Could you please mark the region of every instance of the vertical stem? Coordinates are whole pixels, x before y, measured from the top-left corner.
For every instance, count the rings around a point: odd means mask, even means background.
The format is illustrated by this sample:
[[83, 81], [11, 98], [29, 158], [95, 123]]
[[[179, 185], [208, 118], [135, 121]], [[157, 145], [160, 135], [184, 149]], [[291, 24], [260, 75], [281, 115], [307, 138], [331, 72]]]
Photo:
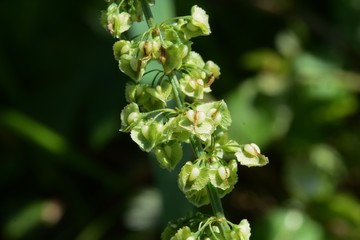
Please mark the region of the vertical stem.
[[[217, 218], [218, 219], [221, 230], [224, 234], [230, 231], [229, 227], [226, 222], [224, 211], [222, 206], [221, 199], [218, 193], [211, 183], [210, 182], [207, 186], [207, 190], [210, 197], [210, 200], [212, 208], [214, 214]], [[171, 77], [170, 79], [173, 89], [175, 97], [175, 100], [179, 109], [183, 107], [183, 103], [180, 97], [179, 91], [178, 88], [178, 81], [174, 73]], [[202, 145], [199, 140], [194, 134], [190, 138], [190, 142], [192, 146], [197, 157], [200, 158], [204, 153], [204, 151]]]
[[[214, 214], [217, 218], [222, 232], [225, 236], [230, 230], [229, 226], [227, 225], [220, 197], [213, 185], [209, 183], [207, 186], [207, 190], [210, 197], [210, 200]], [[176, 104], [178, 108], [182, 109], [184, 105], [184, 102], [180, 95], [178, 79], [174, 73], [170, 73], [169, 75], [171, 83], [175, 97]], [[146, 21], [149, 28], [154, 27], [156, 24], [153, 17], [149, 4], [145, 0], [141, 0], [141, 2]], [[193, 148], [195, 153], [198, 158], [202, 157], [204, 153], [203, 147], [201, 143], [198, 138], [194, 134], [190, 138], [190, 142]]]
[[224, 217], [224, 213], [223, 208], [221, 203], [221, 199], [220, 199], [216, 190], [211, 184], [208, 184], [207, 186], [207, 190], [209, 194], [213, 211], [216, 217], [218, 218], [222, 218]]
[[181, 109], [183, 108], [183, 101], [181, 100], [178, 86], [177, 78], [175, 74], [171, 74], [170, 76], [170, 80], [174, 94], [177, 107]]
[[141, 3], [143, 11], [147, 24], [149, 28], [154, 27], [156, 24], [154, 19], [149, 5], [146, 1], [147, 0], [141, 0]]

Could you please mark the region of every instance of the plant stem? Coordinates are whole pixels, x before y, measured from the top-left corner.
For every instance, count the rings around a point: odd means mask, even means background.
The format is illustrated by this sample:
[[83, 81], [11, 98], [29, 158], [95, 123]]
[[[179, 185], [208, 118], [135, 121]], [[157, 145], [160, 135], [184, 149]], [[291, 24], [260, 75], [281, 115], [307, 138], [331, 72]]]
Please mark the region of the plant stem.
[[[224, 235], [228, 232], [230, 231], [229, 227], [226, 222], [224, 211], [222, 206], [221, 199], [218, 193], [211, 183], [210, 182], [207, 186], [207, 190], [210, 197], [210, 200], [212, 208], [214, 214], [218, 220], [220, 228]], [[190, 136], [190, 141], [197, 158], [201, 158], [204, 154], [204, 151], [202, 145], [199, 140], [195, 135]], [[171, 78], [171, 82], [173, 89], [175, 97], [175, 100], [179, 109], [183, 107], [183, 103], [180, 97], [178, 87], [177, 79], [175, 75], [174, 73]]]
[[[213, 185], [209, 183], [207, 186], [207, 190], [210, 197], [210, 200], [214, 214], [218, 220], [220, 228], [224, 235], [230, 231], [229, 226], [227, 225], [220, 197]], [[184, 102], [180, 95], [178, 79], [174, 73], [170, 73], [169, 75], [171, 83], [175, 97], [176, 104], [179, 109], [182, 109], [184, 105]], [[149, 4], [145, 0], [141, 0], [142, 7], [147, 24], [149, 28], [154, 27], [156, 24], [153, 17]], [[194, 134], [190, 138], [191, 144], [197, 157], [200, 158], [204, 156], [204, 152], [203, 147], [198, 138]]]
[[154, 20], [149, 4], [145, 1], [147, 0], [141, 0], [141, 3], [145, 17], [148, 27], [151, 28], [155, 26], [156, 24], [155, 20]]
[[183, 102], [180, 96], [179, 90], [178, 87], [178, 82], [177, 78], [175, 74], [171, 74], [170, 76], [170, 80], [173, 90], [175, 98], [175, 101], [178, 108], [181, 109], [183, 108]]

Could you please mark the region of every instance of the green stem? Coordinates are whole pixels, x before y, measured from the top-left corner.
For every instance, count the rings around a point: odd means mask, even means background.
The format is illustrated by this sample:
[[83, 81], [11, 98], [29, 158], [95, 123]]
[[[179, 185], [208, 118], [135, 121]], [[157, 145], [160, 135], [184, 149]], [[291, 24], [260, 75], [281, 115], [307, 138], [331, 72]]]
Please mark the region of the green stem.
[[142, 7], [143, 11], [148, 27], [151, 28], [155, 26], [156, 24], [155, 20], [154, 20], [149, 4], [145, 1], [147, 0], [141, 0]]
[[[230, 231], [229, 226], [227, 225], [220, 197], [213, 185], [209, 183], [207, 186], [207, 190], [210, 197], [210, 200], [214, 214], [218, 220], [220, 228], [224, 235]], [[179, 109], [182, 109], [184, 106], [184, 102], [180, 95], [178, 79], [174, 73], [172, 73], [169, 75], [175, 98], [176, 104]], [[141, 0], [142, 7], [147, 24], [149, 28], [154, 27], [156, 24], [153, 17], [149, 4], [145, 0]], [[190, 139], [191, 144], [197, 157], [197, 158], [201, 158], [204, 154], [203, 146], [199, 140], [194, 134]]]
[[183, 102], [180, 96], [178, 85], [178, 81], [176, 76], [175, 74], [171, 74], [170, 76], [170, 80], [173, 90], [175, 98], [175, 101], [178, 108], [181, 109], [183, 108]]
[[[221, 199], [218, 193], [211, 183], [210, 182], [207, 186], [207, 190], [210, 197], [210, 200], [214, 215], [215, 215], [218, 220], [221, 230], [225, 235], [225, 233], [230, 231], [229, 226], [227, 225], [221, 201]], [[175, 100], [177, 104], [177, 107], [181, 109], [183, 106], [183, 102], [181, 99], [178, 88], [178, 83], [175, 74], [173, 74], [170, 78], [174, 93], [175, 97]], [[200, 158], [204, 155], [204, 151], [202, 145], [199, 140], [195, 135], [191, 135], [190, 140], [191, 144], [198, 159], [199, 158]]]
[[224, 213], [223, 208], [221, 203], [221, 199], [220, 199], [216, 190], [213, 186], [214, 185], [208, 184], [207, 186], [207, 190], [209, 194], [213, 211], [216, 217], [219, 218], [224, 218]]

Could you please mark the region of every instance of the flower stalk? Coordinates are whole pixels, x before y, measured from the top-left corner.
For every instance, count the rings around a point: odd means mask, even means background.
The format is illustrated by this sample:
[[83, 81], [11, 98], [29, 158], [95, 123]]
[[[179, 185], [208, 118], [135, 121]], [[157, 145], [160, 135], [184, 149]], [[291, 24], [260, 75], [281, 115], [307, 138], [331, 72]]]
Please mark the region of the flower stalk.
[[141, 0], [141, 4], [148, 27], [151, 28], [155, 26], [156, 25], [155, 21], [153, 17], [152, 11], [151, 11], [149, 3], [145, 0]]
[[[129, 133], [132, 139], [137, 143], [141, 150], [154, 153], [161, 167], [171, 171], [179, 164], [182, 157], [182, 145], [191, 144], [196, 159], [187, 161], [181, 168], [178, 178], [178, 186], [190, 203], [199, 207], [204, 205], [211, 204], [213, 211], [213, 216], [198, 214], [169, 223], [162, 235], [162, 240], [175, 239], [229, 239], [248, 240], [250, 236], [250, 226], [247, 220], [243, 220], [238, 224], [234, 224], [227, 220], [224, 214], [221, 198], [232, 191], [238, 179], [237, 172], [239, 164], [249, 167], [262, 166], [268, 163], [268, 159], [260, 153], [260, 148], [254, 143], [242, 145], [230, 139], [227, 134], [228, 128], [231, 124], [231, 117], [224, 100], [209, 102], [204, 102], [204, 96], [211, 92], [211, 85], [220, 77], [220, 68], [210, 60], [205, 62], [199, 53], [191, 50], [192, 38], [200, 36], [206, 36], [211, 33], [206, 12], [196, 5], [191, 8], [191, 15], [167, 20], [158, 25], [154, 19], [150, 7], [154, 0], [108, 0], [109, 5], [102, 15], [103, 26], [117, 39], [113, 47], [114, 55], [119, 64], [119, 69], [133, 80], [126, 85], [125, 97], [128, 103], [121, 112], [121, 131]], [[127, 41], [124, 35], [134, 21], [142, 22], [144, 17], [149, 29], [138, 38]], [[151, 72], [146, 70], [149, 61], [156, 61], [162, 65], [162, 70], [158, 70], [151, 84], [142, 81], [144, 74]], [[177, 105], [173, 108], [173, 102]]]

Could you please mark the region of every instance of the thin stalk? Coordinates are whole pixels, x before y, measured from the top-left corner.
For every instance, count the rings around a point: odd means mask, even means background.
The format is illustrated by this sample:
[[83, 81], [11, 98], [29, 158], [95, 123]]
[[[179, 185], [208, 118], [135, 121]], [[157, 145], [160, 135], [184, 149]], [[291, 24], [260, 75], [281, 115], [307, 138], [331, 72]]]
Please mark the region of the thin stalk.
[[182, 109], [184, 104], [183, 103], [182, 99], [181, 99], [179, 91], [178, 86], [177, 78], [175, 74], [171, 74], [170, 79], [170, 80], [173, 90], [175, 98], [175, 100], [176, 104], [179, 109]]
[[147, 0], [141, 0], [141, 3], [144, 14], [148, 27], [151, 28], [155, 26], [156, 24], [156, 23], [153, 17], [152, 12], [150, 8], [150, 5], [145, 1]]

